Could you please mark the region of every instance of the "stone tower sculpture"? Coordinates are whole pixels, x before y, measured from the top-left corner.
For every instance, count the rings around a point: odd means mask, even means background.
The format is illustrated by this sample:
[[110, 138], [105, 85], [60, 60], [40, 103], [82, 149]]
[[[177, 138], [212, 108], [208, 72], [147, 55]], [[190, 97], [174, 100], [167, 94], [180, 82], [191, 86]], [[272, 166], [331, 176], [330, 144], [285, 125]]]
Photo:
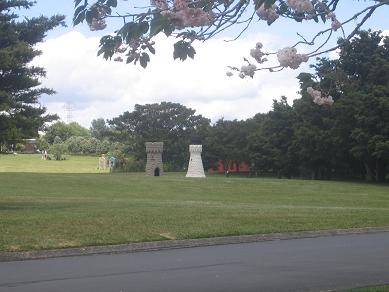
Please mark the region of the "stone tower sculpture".
[[163, 175], [163, 165], [162, 158], [163, 146], [163, 142], [147, 142], [145, 143], [147, 156], [146, 171], [146, 175], [149, 176], [159, 176]]
[[202, 145], [189, 145], [190, 158], [189, 161], [188, 170], [186, 176], [187, 177], [205, 177], [201, 155], [202, 149]]

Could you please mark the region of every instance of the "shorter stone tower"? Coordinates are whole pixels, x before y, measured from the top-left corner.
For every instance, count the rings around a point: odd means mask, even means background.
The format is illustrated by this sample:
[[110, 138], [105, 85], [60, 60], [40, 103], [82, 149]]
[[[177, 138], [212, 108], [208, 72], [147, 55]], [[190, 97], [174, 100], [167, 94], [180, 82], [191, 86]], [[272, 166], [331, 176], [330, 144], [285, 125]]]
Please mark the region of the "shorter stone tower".
[[201, 155], [202, 149], [202, 145], [189, 145], [190, 158], [189, 161], [188, 170], [186, 176], [187, 177], [205, 177]]
[[146, 171], [146, 175], [149, 176], [161, 176], [163, 173], [163, 165], [162, 158], [163, 146], [163, 142], [147, 142], [145, 143], [147, 156]]

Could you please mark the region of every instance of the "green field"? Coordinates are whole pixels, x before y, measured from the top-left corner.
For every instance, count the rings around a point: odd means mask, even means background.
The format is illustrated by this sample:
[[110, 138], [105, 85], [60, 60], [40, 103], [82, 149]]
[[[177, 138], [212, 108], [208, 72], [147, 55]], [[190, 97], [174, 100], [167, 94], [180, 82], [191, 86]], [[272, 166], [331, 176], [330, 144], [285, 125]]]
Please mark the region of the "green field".
[[145, 177], [143, 173], [117, 174], [97, 173], [97, 157], [70, 157], [65, 161], [42, 161], [39, 156], [30, 155], [6, 156], [2, 155], [0, 161], [0, 251], [56, 248], [160, 240], [171, 238], [183, 239], [218, 236], [293, 231], [374, 226], [389, 226], [389, 186], [363, 183], [255, 178], [239, 178], [219, 176], [210, 176], [205, 179], [186, 179], [183, 173], [173, 173], [160, 177]]
[[39, 154], [21, 154], [15, 155], [9, 154], [11, 155], [0, 155], [0, 172], [22, 172], [45, 173], [99, 173], [98, 166], [98, 157], [88, 156], [75, 156], [65, 155], [66, 159], [62, 161], [48, 160], [43, 160]]
[[389, 285], [386, 285], [382, 286], [376, 286], [372, 287], [358, 288], [345, 291], [346, 292], [389, 292]]

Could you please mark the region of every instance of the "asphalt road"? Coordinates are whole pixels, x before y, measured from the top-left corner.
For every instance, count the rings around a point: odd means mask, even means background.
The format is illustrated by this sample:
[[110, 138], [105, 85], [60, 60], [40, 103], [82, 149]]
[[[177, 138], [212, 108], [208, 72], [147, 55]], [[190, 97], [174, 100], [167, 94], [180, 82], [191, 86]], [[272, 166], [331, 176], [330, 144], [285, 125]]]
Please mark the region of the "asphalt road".
[[9, 292], [18, 291], [38, 292], [53, 291], [113, 291], [117, 292], [138, 291], [286, 291], [327, 291], [379, 284], [389, 283], [389, 232], [385, 233], [354, 235], [275, 241], [204, 247], [124, 254], [84, 256], [0, 263], [0, 290]]

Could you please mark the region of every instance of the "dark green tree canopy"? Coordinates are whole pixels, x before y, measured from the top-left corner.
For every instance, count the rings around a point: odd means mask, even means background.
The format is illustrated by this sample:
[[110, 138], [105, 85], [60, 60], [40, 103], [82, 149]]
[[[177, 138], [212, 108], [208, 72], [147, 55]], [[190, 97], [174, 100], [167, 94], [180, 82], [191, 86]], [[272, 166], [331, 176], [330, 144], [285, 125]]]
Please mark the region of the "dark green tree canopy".
[[[256, 150], [253, 154], [254, 157], [263, 151], [273, 159], [273, 166], [277, 160], [284, 167], [292, 156], [294, 163], [297, 167], [298, 174], [314, 178], [345, 177], [365, 175], [368, 180], [384, 181], [389, 166], [389, 78], [389, 64], [388, 37], [384, 37], [380, 32], [362, 31], [341, 46], [339, 60], [318, 59], [314, 67], [315, 73], [301, 73], [298, 78], [301, 86], [301, 99], [295, 100], [290, 112], [294, 118], [280, 115], [281, 103], [274, 104], [274, 108], [260, 123], [258, 133], [252, 141]], [[307, 91], [309, 87], [313, 88], [333, 97], [336, 102], [331, 106], [322, 106], [312, 103], [312, 98]], [[268, 132], [264, 131], [268, 126], [275, 125], [278, 119], [274, 120], [277, 115], [282, 119], [277, 123], [285, 123], [281, 128], [275, 128]], [[270, 160], [260, 156], [258, 162], [265, 164]], [[272, 143], [274, 137], [283, 138], [281, 143]], [[283, 131], [288, 134], [282, 136]], [[282, 157], [288, 153], [288, 157]]]
[[59, 15], [48, 18], [43, 16], [35, 18], [19, 20], [18, 16], [15, 12], [16, 9], [27, 9], [34, 5], [34, 1], [29, 1], [10, 0], [0, 2], [0, 144], [10, 140], [17, 140], [21, 138], [29, 138], [38, 136], [38, 130], [46, 123], [58, 117], [56, 116], [44, 114], [47, 110], [39, 105], [39, 97], [45, 94], [51, 95], [55, 92], [50, 88], [39, 87], [41, 78], [45, 76], [44, 68], [28, 65], [33, 59], [42, 53], [34, 47], [37, 43], [42, 42], [46, 34], [46, 32], [60, 25], [64, 25], [64, 16]]
[[59, 137], [62, 141], [66, 141], [68, 139], [73, 136], [85, 137], [90, 136], [90, 134], [89, 130], [74, 122], [67, 124], [63, 122], [56, 122], [48, 127], [46, 130], [44, 138], [49, 144], [53, 144], [55, 140], [56, 137]]
[[89, 130], [92, 137], [99, 139], [103, 139], [108, 138], [112, 135], [112, 131], [103, 118], [97, 118], [99, 119], [92, 120], [90, 129]]
[[108, 122], [117, 131], [118, 139], [126, 139], [126, 141], [131, 147], [131, 152], [139, 159], [145, 159], [145, 142], [161, 141], [165, 143], [165, 148], [164, 159], [170, 163], [172, 169], [182, 169], [187, 163], [188, 152], [187, 148], [193, 135], [200, 136], [209, 125], [210, 121], [200, 115], [196, 115], [194, 110], [177, 103], [165, 102], [158, 104], [135, 105], [134, 111], [130, 112], [128, 111]]
[[217, 160], [221, 160], [228, 164], [232, 162], [242, 162], [247, 161], [251, 158], [248, 155], [248, 143], [247, 139], [250, 131], [248, 124], [244, 121], [232, 120], [232, 121], [220, 119], [213, 126], [209, 128], [205, 142], [204, 148], [205, 164], [214, 165]]

